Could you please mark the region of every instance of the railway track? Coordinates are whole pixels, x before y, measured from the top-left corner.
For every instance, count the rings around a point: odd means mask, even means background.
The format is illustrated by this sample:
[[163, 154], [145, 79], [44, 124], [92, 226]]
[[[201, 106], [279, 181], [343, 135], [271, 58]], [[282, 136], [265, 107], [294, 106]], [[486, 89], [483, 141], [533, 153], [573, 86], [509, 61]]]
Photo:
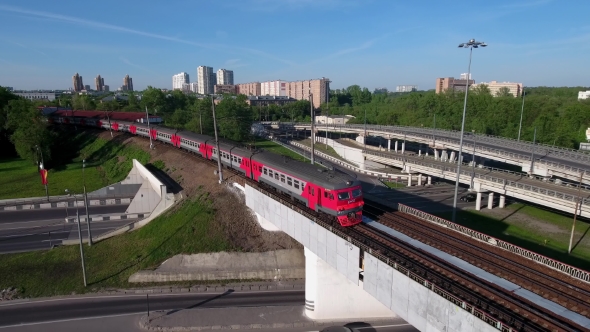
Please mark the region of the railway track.
[[448, 229], [439, 227], [421, 219], [399, 212], [386, 212], [381, 204], [370, 202], [365, 202], [364, 211], [365, 215], [371, 215], [377, 218], [379, 222], [422, 242], [428, 244], [503, 278], [586, 317], [590, 317], [590, 285], [548, 268], [530, 260], [502, 249], [489, 246], [482, 246], [481, 242]]
[[[284, 204], [298, 210], [304, 215], [337, 234], [346, 238], [353, 244], [379, 258], [388, 264], [401, 271], [405, 270], [410, 277], [466, 310], [470, 311], [484, 321], [488, 317], [492, 317], [504, 323], [502, 331], [584, 331], [571, 323], [547, 314], [537, 309], [534, 304], [521, 299], [514, 298], [513, 294], [467, 273], [458, 270], [449, 263], [437, 257], [419, 250], [404, 242], [396, 239], [387, 234], [361, 224], [356, 227], [342, 228], [334, 217], [308, 209], [305, 205], [269, 187], [247, 178], [235, 170], [224, 168], [224, 172], [230, 173], [232, 180], [258, 188], [267, 195], [279, 200]], [[217, 166], [216, 162], [204, 158], [192, 152], [179, 149], [181, 153], [196, 157], [199, 161], [209, 163], [213, 166]], [[452, 294], [453, 298], [449, 298], [448, 294]], [[457, 298], [464, 302], [458, 303]]]

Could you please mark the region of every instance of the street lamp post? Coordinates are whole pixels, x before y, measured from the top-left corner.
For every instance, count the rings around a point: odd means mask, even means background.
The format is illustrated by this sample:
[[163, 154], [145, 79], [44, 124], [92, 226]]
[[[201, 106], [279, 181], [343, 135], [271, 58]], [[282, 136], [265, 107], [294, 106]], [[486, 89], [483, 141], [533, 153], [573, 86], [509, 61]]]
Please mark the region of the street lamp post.
[[517, 140], [518, 142], [520, 141], [522, 125], [524, 108], [525, 96], [525, 91], [523, 86], [522, 97], [522, 101], [521, 112], [519, 128], [518, 136]]
[[456, 179], [453, 206], [452, 221], [455, 222], [456, 220], [457, 200], [459, 183], [461, 169], [462, 159], [462, 151], [464, 131], [466, 112], [468, 92], [469, 90], [470, 70], [472, 57], [472, 52], [473, 48], [484, 47], [488, 45], [484, 42], [479, 42], [474, 40], [476, 39], [472, 39], [465, 43], [461, 43], [458, 48], [469, 48], [470, 50], [468, 70], [466, 80], [466, 85], [463, 111], [462, 120], [460, 142], [458, 157]]
[[315, 120], [313, 102], [313, 94], [311, 93], [309, 94], [310, 102], [311, 122], [311, 151], [310, 160], [312, 165], [315, 165], [314, 157], [315, 151], [315, 128], [314, 124]]
[[215, 109], [214, 101], [214, 97], [215, 96], [211, 95], [212, 105], [212, 113], [214, 125], [214, 129], [216, 145], [217, 153], [217, 159], [218, 169], [219, 181], [220, 185], [223, 181], [222, 169], [221, 162], [221, 154], [219, 142], [218, 135], [216, 120]]
[[148, 128], [148, 134], [150, 141], [150, 149], [154, 148], [153, 147], [152, 137], [151, 132], [149, 118], [148, 110], [147, 106], [145, 107], [146, 113], [146, 120]]
[[364, 148], [366, 152], [367, 131], [367, 116], [366, 107], [364, 111], [365, 118], [364, 121], [364, 140], [363, 138]]
[[87, 219], [88, 242], [89, 246], [93, 245], [92, 244], [92, 240], [90, 224], [89, 210], [88, 205], [88, 201], [85, 183], [85, 160], [83, 160], [83, 183], [84, 201]]
[[[72, 192], [75, 201], [78, 230], [80, 248], [81, 260], [83, 276], [84, 284], [85, 288], [87, 285], [85, 267], [84, 256], [82, 240], [81, 229], [80, 222], [79, 213], [76, 196], [75, 192]], [[68, 188], [64, 191], [69, 194], [69, 192]]]
[[471, 185], [472, 190], [474, 186], [475, 167], [475, 152], [476, 146], [475, 148], [476, 141], [475, 130], [472, 130], [473, 140], [473, 144], [472, 163], [472, 172]]

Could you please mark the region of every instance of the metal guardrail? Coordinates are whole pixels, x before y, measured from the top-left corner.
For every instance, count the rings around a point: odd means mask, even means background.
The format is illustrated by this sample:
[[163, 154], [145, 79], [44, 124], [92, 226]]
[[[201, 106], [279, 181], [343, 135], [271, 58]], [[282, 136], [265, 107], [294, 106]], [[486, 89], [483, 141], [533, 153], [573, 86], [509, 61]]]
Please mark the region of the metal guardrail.
[[[495, 155], [502, 158], [510, 159], [522, 162], [531, 162], [531, 155], [508, 152], [502, 149], [491, 148], [486, 146], [476, 144], [475, 148], [477, 152], [483, 152]], [[457, 140], [461, 134], [457, 132], [456, 139], [452, 139], [445, 137], [437, 137], [434, 140], [432, 130], [416, 128], [412, 128], [411, 136], [419, 138], [427, 142], [441, 142], [455, 145], [458, 144]], [[564, 164], [548, 161], [541, 159], [535, 158], [535, 163], [542, 164], [560, 170], [568, 171], [574, 173], [582, 173], [585, 175], [590, 175], [590, 170], [577, 167], [568, 166]], [[371, 125], [366, 127], [368, 131], [379, 131], [399, 135], [406, 135], [409, 133], [401, 129], [395, 129], [397, 126], [383, 126]], [[358, 125], [324, 126], [318, 125], [317, 129], [319, 130], [323, 127], [333, 129], [359, 129], [364, 130], [364, 125]], [[296, 123], [287, 125], [309, 127], [310, 123]], [[466, 150], [473, 149], [473, 145], [465, 141]], [[579, 159], [575, 159], [579, 161], [590, 161], [590, 156]], [[287, 123], [270, 123], [273, 124], [280, 124], [284, 125]]]
[[[73, 201], [77, 198], [79, 200], [83, 200], [83, 194], [79, 193], [81, 194], [76, 194], [76, 198], [73, 196], [50, 196], [49, 199], [46, 197], [26, 198], [20, 199], [12, 199], [4, 200], [0, 201], [0, 206], [7, 206], [30, 205], [66, 202]], [[108, 195], [88, 195], [88, 200], [100, 200], [113, 199], [134, 198], [135, 194], [131, 195], [113, 194]]]
[[[552, 197], [569, 201], [575, 202], [578, 197], [574, 195], [535, 186], [509, 180], [502, 178], [484, 174], [475, 173], [473, 176], [476, 178], [496, 183], [502, 184], [503, 187], [508, 186]], [[365, 150], [365, 154], [373, 155], [387, 159], [394, 159], [406, 164], [418, 165], [446, 172], [456, 172], [456, 166], [449, 167], [436, 164], [411, 160], [407, 158], [399, 156], [394, 156], [371, 151]], [[462, 168], [460, 174], [471, 177], [473, 173], [471, 171], [465, 170]], [[582, 199], [582, 204], [588, 200], [587, 198]]]
[[479, 232], [469, 228], [405, 205], [398, 202], [398, 210], [402, 212], [450, 229], [491, 245], [499, 247], [503, 249], [541, 264], [568, 275], [572, 277], [586, 282], [590, 282], [590, 272], [569, 265], [523, 248], [504, 241]]

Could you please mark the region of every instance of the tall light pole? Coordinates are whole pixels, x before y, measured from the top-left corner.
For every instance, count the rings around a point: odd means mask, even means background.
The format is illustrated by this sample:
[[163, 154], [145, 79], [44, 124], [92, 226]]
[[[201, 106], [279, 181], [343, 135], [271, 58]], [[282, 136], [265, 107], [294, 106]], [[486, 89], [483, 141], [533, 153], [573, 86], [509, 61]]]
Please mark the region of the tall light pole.
[[522, 101], [521, 112], [519, 128], [518, 136], [517, 140], [518, 142], [520, 141], [522, 125], [524, 108], [525, 96], [525, 91], [523, 86], [522, 97]]
[[92, 244], [92, 238], [91, 234], [90, 221], [88, 205], [88, 201], [85, 183], [85, 158], [83, 161], [83, 183], [84, 201], [87, 219], [88, 242], [89, 246], [93, 245]]
[[150, 141], [150, 149], [154, 148], [153, 147], [152, 137], [151, 132], [149, 118], [148, 110], [147, 105], [145, 109], [146, 111], [146, 120], [148, 128], [148, 134]]
[[472, 39], [465, 43], [461, 43], [458, 48], [469, 48], [470, 50], [468, 70], [466, 80], [466, 84], [464, 104], [462, 119], [461, 132], [457, 166], [456, 180], [453, 206], [452, 221], [455, 222], [456, 220], [457, 200], [459, 183], [462, 160], [462, 151], [464, 131], [466, 112], [468, 92], [469, 90], [470, 70], [472, 57], [472, 52], [473, 48], [484, 47], [488, 45], [484, 42], [479, 42], [474, 40], [476, 39]]
[[214, 97], [215, 96], [211, 95], [212, 105], [212, 113], [214, 125], [214, 129], [216, 145], [217, 153], [217, 159], [218, 169], [219, 181], [220, 185], [223, 181], [223, 179], [221, 161], [221, 154], [218, 136], [215, 111]]
[[472, 163], [472, 173], [471, 186], [472, 190], [474, 186], [475, 166], [475, 152], [476, 146], [475, 148], [476, 141], [475, 130], [472, 130], [473, 140], [473, 144]]
[[313, 102], [313, 94], [311, 93], [309, 94], [310, 102], [311, 122], [311, 151], [310, 160], [312, 165], [315, 165], [314, 157], [315, 151], [315, 144], [314, 146], [315, 140], [315, 128], [314, 124], [315, 120]]
[[[85, 267], [84, 256], [82, 240], [81, 229], [79, 216], [79, 212], [75, 192], [72, 192], [74, 197], [76, 207], [76, 211], [78, 230], [80, 248], [81, 260], [83, 276], [84, 284], [85, 288], [87, 285]], [[69, 194], [69, 190], [65, 188], [65, 192]]]
[[366, 150], [367, 132], [367, 114], [366, 109], [365, 107], [364, 114], [365, 112], [364, 121], [364, 140], [363, 138], [364, 145], [364, 149]]

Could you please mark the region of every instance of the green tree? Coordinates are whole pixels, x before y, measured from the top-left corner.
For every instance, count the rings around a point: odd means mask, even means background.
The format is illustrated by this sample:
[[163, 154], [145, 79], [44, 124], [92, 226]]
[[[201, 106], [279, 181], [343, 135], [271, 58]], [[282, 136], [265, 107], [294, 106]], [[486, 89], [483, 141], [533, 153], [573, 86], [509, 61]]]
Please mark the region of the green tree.
[[53, 141], [53, 137], [50, 131], [46, 120], [30, 101], [23, 99], [11, 100], [6, 107], [7, 117], [6, 125], [11, 132], [10, 139], [14, 146], [19, 156], [32, 162], [38, 162], [38, 148], [43, 154], [45, 162], [51, 159], [50, 151]]
[[496, 93], [496, 97], [513, 97], [515, 96], [511, 93], [509, 88], [507, 87], [501, 87]]

